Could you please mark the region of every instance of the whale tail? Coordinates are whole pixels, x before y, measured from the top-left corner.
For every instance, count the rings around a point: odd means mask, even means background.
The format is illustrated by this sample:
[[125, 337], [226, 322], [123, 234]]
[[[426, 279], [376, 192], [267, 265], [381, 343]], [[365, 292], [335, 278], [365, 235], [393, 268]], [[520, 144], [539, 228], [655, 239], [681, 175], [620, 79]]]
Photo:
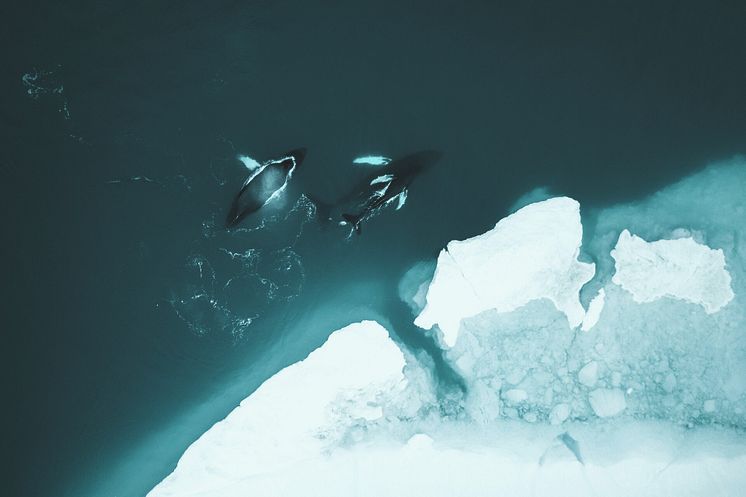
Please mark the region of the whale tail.
[[361, 222], [362, 216], [358, 215], [347, 214], [343, 214], [342, 216], [346, 223], [352, 226], [357, 234], [360, 235], [361, 233]]

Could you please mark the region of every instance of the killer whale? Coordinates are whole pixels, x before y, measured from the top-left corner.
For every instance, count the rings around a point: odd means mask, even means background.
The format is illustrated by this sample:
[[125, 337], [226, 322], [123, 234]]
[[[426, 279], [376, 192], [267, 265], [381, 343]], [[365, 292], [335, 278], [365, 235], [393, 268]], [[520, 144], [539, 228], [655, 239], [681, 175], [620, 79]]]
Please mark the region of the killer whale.
[[256, 167], [245, 181], [231, 204], [226, 220], [226, 229], [233, 229], [248, 216], [262, 208], [266, 204], [277, 198], [286, 187], [298, 165], [304, 160], [306, 153], [306, 148], [297, 148], [277, 158], [268, 160]]
[[442, 157], [442, 153], [434, 150], [423, 150], [392, 161], [377, 170], [376, 174], [370, 175], [356, 187], [346, 199], [352, 196], [362, 199], [357, 205], [357, 213], [342, 213], [342, 223], [351, 226], [357, 234], [361, 234], [361, 227], [362, 223], [373, 216], [386, 206], [398, 200], [397, 211], [405, 204], [409, 188], [416, 177], [429, 168]]

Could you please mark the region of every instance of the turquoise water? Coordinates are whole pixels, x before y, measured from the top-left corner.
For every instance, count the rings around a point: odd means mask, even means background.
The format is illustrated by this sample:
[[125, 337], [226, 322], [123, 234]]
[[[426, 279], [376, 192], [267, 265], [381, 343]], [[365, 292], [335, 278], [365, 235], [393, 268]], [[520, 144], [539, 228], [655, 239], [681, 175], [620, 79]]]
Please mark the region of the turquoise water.
[[[713, 161], [746, 151], [744, 6], [736, 2], [707, 6], [676, 2], [634, 6], [599, 2], [572, 8], [536, 2], [518, 7], [481, 2], [408, 2], [249, 2], [123, 3], [79, 2], [63, 6], [50, 2], [2, 9], [10, 27], [0, 33], [5, 50], [2, 80], [0, 171], [5, 218], [3, 308], [10, 399], [10, 495], [141, 495], [169, 472], [184, 448], [271, 374], [323, 342], [328, 332], [364, 316], [403, 324], [408, 316], [395, 295], [399, 278], [412, 263], [433, 257], [447, 241], [488, 230], [524, 192], [538, 186], [576, 198], [586, 207], [639, 198]], [[302, 192], [332, 200], [363, 173], [351, 160], [366, 153], [398, 157], [428, 147], [443, 151], [443, 160], [412, 187], [405, 209], [372, 219], [362, 236], [347, 240], [345, 229], [319, 227]], [[263, 229], [225, 233], [221, 223], [245, 172], [235, 156], [241, 152], [262, 161], [302, 145], [309, 150], [282, 205], [245, 225]], [[428, 341], [401, 330], [403, 342], [433, 351]]]

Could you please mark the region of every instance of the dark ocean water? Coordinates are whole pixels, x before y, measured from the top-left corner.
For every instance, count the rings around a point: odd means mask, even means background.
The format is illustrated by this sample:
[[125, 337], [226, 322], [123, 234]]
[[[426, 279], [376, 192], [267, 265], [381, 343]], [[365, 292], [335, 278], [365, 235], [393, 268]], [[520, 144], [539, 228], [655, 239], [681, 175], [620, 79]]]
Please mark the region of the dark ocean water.
[[[416, 261], [433, 258], [447, 241], [479, 234], [492, 226], [521, 194], [539, 185], [576, 198], [586, 207], [637, 199], [713, 161], [746, 152], [746, 2], [593, 2], [561, 5], [556, 2], [218, 1], [30, 2], [1, 5], [0, 179], [4, 217], [2, 302], [6, 429], [4, 448], [11, 462], [3, 496], [140, 496], [169, 473], [184, 448], [278, 369], [305, 356], [334, 330], [355, 319], [376, 318], [389, 323], [411, 347], [429, 347], [407, 325], [408, 316], [395, 294], [399, 277]], [[302, 192], [331, 200], [356, 180], [351, 159], [370, 152], [395, 157], [426, 148], [442, 150], [444, 159], [413, 186], [404, 210], [385, 213], [365, 226], [364, 234], [347, 242], [344, 229], [320, 229]], [[283, 204], [264, 215], [265, 228], [228, 234], [220, 227], [244, 172], [234, 155], [241, 152], [262, 161], [301, 145], [309, 149]]]

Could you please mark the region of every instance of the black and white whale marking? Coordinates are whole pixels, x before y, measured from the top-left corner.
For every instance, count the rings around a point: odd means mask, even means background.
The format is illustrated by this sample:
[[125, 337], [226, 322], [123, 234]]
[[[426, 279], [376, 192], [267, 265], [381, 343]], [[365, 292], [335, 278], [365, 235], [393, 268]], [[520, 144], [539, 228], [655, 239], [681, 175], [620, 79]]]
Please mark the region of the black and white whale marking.
[[[226, 227], [230, 229], [235, 228], [244, 218], [257, 211], [280, 196], [287, 186], [296, 168], [303, 160], [306, 154], [306, 148], [300, 148], [291, 151], [279, 157], [254, 166], [253, 170], [232, 202], [226, 221]], [[247, 159], [243, 161], [248, 167], [251, 160]]]
[[361, 233], [361, 224], [375, 215], [382, 209], [396, 201], [398, 202], [396, 209], [401, 209], [405, 204], [410, 186], [416, 177], [429, 168], [440, 159], [442, 154], [436, 151], [428, 150], [415, 153], [393, 161], [378, 170], [376, 174], [368, 177], [352, 194], [364, 199], [359, 204], [357, 213], [344, 213], [342, 223], [349, 225], [359, 234]]

